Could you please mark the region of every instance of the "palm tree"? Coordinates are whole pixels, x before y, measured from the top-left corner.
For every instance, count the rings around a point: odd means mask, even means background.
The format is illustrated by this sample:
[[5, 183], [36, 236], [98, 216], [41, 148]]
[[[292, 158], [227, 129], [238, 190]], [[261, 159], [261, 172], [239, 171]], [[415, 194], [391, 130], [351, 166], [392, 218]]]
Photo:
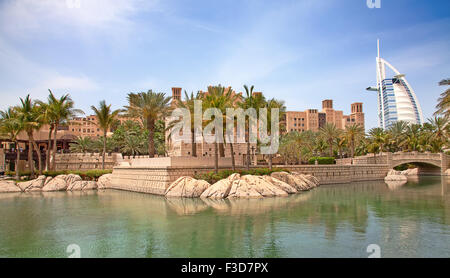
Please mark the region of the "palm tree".
[[[205, 109], [212, 108], [219, 109], [222, 113], [222, 121], [223, 119], [223, 110], [224, 112], [228, 106], [229, 108], [230, 100], [231, 90], [225, 93], [225, 88], [220, 85], [216, 86], [212, 86], [208, 87], [208, 93], [203, 96], [204, 98], [203, 104]], [[214, 150], [215, 166], [215, 172], [218, 173], [219, 145], [218, 141], [222, 137], [223, 139], [223, 133], [218, 135], [218, 130], [216, 129], [214, 130], [215, 134]], [[204, 124], [208, 124], [215, 120], [214, 118], [210, 121]]]
[[71, 143], [69, 147], [72, 152], [79, 153], [84, 153], [89, 152], [92, 148], [93, 141], [92, 140], [90, 137], [82, 137], [80, 136], [76, 138], [76, 140], [72, 143]]
[[[278, 136], [280, 134], [272, 134], [272, 109], [279, 109], [279, 119], [282, 119], [286, 112], [286, 106], [284, 105], [284, 101], [278, 100], [273, 98], [268, 101], [267, 101], [265, 105], [268, 111], [267, 112], [267, 126], [268, 134], [269, 136], [276, 135]], [[272, 160], [273, 156], [274, 155], [270, 154], [268, 155], [269, 159], [269, 169], [272, 170]], [[280, 122], [278, 128], [279, 132], [284, 125], [284, 122]]]
[[[186, 109], [188, 110], [190, 114], [191, 119], [190, 117], [191, 123], [190, 121], [191, 139], [191, 156], [193, 157], [197, 157], [197, 146], [195, 138], [195, 117], [194, 112], [195, 114], [194, 107], [195, 101], [201, 99], [199, 92], [195, 97], [193, 92], [192, 91], [190, 95], [185, 91], [185, 99], [184, 101], [178, 100], [176, 100], [176, 106], [179, 108]], [[167, 130], [171, 130], [176, 124], [180, 124], [183, 120], [181, 116], [180, 118], [171, 121], [168, 125]]]
[[378, 151], [382, 152], [385, 150], [385, 146], [388, 144], [389, 140], [389, 134], [385, 132], [382, 128], [371, 128], [373, 129], [369, 130], [369, 137], [372, 143], [373, 143], [379, 147], [375, 148], [372, 145], [372, 150], [375, 149], [380, 150]]
[[351, 157], [354, 158], [356, 145], [356, 142], [360, 140], [364, 137], [364, 128], [358, 124], [353, 124], [345, 127], [345, 136], [349, 145], [351, 153]]
[[[445, 116], [446, 117], [450, 117], [450, 89], [445, 90], [440, 96], [438, 100], [438, 104], [436, 106], [437, 111], [435, 112], [434, 116], [441, 114]], [[439, 85], [442, 86], [449, 86], [450, 84], [450, 78], [440, 80]]]
[[155, 131], [155, 124], [158, 119], [165, 118], [170, 111], [170, 103], [171, 97], [166, 97], [164, 93], [155, 93], [150, 90], [146, 93], [145, 92], [137, 93], [129, 93], [127, 97], [129, 105], [124, 107], [128, 110], [128, 115], [131, 117], [140, 118], [145, 125], [148, 131], [148, 141], [149, 157], [154, 157], [155, 153], [154, 135]]
[[40, 109], [42, 113], [42, 120], [41, 118], [42, 123], [48, 125], [49, 127], [47, 146], [46, 157], [45, 168], [46, 170], [50, 170], [50, 157], [51, 141], [51, 137], [54, 127], [54, 116], [52, 106], [49, 104], [38, 100], [38, 101], [35, 102], [40, 106]]
[[18, 119], [16, 111], [11, 107], [4, 111], [0, 111], [0, 133], [7, 134], [9, 138], [15, 145], [16, 156], [15, 167], [15, 172], [16, 180], [18, 180], [20, 175], [19, 170], [20, 150], [19, 150], [17, 138], [19, 134], [23, 127]]
[[409, 124], [408, 122], [402, 121], [398, 121], [391, 125], [387, 131], [389, 134], [391, 138], [392, 142], [392, 149], [396, 151], [400, 151], [401, 150], [402, 142], [403, 142], [405, 137], [405, 133]]
[[41, 155], [40, 150], [34, 140], [33, 133], [41, 127], [41, 112], [39, 108], [36, 104], [32, 102], [30, 95], [27, 95], [25, 99], [20, 98], [21, 105], [16, 108], [17, 114], [19, 120], [23, 126], [23, 129], [27, 134], [29, 141], [28, 161], [30, 172], [31, 170], [30, 178], [34, 178], [34, 166], [32, 152], [33, 154], [33, 148], [37, 151], [39, 170], [39, 175], [43, 174], [42, 173], [42, 168]]
[[[266, 100], [265, 102], [265, 97], [261, 94], [254, 94], [253, 92], [254, 88], [253, 84], [250, 88], [246, 85], [244, 85], [245, 92], [246, 94], [243, 100], [240, 104], [241, 108], [246, 109], [253, 109], [257, 110], [264, 107]], [[246, 120], [247, 126], [246, 136], [247, 146], [247, 157], [246, 164], [247, 170], [249, 170], [250, 162], [250, 133], [252, 132], [249, 118], [248, 116]]]
[[336, 137], [337, 138], [339, 135], [339, 131], [335, 125], [331, 123], [327, 123], [320, 129], [320, 133], [321, 135], [327, 143], [330, 149], [330, 157], [333, 157], [333, 143]]
[[51, 111], [51, 122], [53, 125], [54, 138], [53, 145], [52, 169], [55, 170], [56, 161], [57, 143], [57, 137], [58, 127], [66, 124], [71, 120], [78, 114], [84, 114], [82, 110], [74, 109], [74, 103], [68, 94], [62, 95], [59, 99], [55, 97], [51, 90], [49, 88], [48, 105]]
[[441, 147], [445, 144], [449, 137], [446, 131], [446, 127], [450, 124], [448, 118], [444, 117], [439, 117], [435, 116], [434, 118], [428, 119], [430, 126], [431, 130], [430, 135], [431, 135], [429, 139], [433, 141], [435, 141], [436, 145]]
[[341, 160], [343, 157], [343, 152], [344, 148], [348, 145], [347, 138], [344, 133], [340, 130], [339, 135], [335, 140], [335, 145], [336, 145], [338, 149], [339, 157]]
[[103, 141], [102, 164], [102, 169], [105, 169], [105, 159], [106, 149], [107, 131], [115, 124], [117, 115], [122, 111], [120, 110], [116, 110], [112, 111], [111, 109], [111, 105], [106, 105], [105, 101], [104, 100], [99, 103], [99, 107], [91, 106], [91, 108], [94, 112], [97, 118], [98, 124], [102, 130], [103, 132]]

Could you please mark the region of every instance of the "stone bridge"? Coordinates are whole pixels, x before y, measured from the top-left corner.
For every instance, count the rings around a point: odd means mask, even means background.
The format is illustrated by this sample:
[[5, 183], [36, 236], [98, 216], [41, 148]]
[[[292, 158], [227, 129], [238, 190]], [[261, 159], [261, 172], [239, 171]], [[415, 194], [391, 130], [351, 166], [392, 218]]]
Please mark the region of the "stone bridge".
[[370, 165], [379, 164], [387, 164], [389, 168], [393, 168], [403, 164], [407, 164], [409, 163], [418, 165], [419, 171], [423, 174], [445, 174], [446, 170], [450, 168], [450, 156], [442, 153], [431, 153], [409, 152], [398, 152], [396, 153], [384, 153], [375, 155], [371, 154], [364, 156], [353, 158], [353, 163], [351, 159], [346, 159], [338, 160], [338, 164]]

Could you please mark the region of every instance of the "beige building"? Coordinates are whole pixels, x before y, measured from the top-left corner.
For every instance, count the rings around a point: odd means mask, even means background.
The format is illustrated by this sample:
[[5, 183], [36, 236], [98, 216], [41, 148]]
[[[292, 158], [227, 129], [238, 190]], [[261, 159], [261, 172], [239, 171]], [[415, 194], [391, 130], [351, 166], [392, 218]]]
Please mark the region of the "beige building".
[[286, 131], [289, 132], [295, 131], [302, 132], [308, 130], [317, 131], [327, 123], [331, 123], [341, 129], [345, 129], [346, 126], [353, 124], [360, 124], [364, 129], [364, 122], [363, 103], [355, 103], [351, 104], [351, 115], [344, 115], [342, 111], [333, 109], [333, 100], [324, 100], [322, 103], [322, 111], [319, 112], [317, 109], [309, 109], [305, 111], [287, 111], [285, 116], [286, 124]]

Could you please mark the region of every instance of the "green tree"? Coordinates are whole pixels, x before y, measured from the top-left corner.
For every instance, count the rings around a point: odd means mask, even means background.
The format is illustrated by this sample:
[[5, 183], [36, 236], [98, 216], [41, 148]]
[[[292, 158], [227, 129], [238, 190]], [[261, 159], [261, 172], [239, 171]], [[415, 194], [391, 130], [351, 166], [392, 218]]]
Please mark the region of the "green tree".
[[108, 130], [110, 129], [112, 125], [114, 125], [116, 121], [116, 117], [117, 117], [121, 110], [116, 110], [112, 111], [111, 109], [111, 105], [106, 105], [106, 104], [104, 100], [100, 102], [98, 107], [92, 106], [91, 107], [91, 108], [94, 112], [97, 118], [98, 124], [102, 130], [103, 132], [103, 140], [102, 163], [102, 169], [105, 169], [105, 156], [106, 152], [107, 134]]
[[[250, 88], [246, 85], [244, 85], [245, 95], [240, 105], [244, 110], [249, 109], [255, 109], [257, 113], [259, 108], [263, 108], [266, 102], [265, 97], [261, 94], [254, 94], [254, 88], [253, 84]], [[252, 131], [249, 117], [247, 115], [246, 120], [246, 124], [247, 128], [246, 133], [247, 151], [246, 160], [246, 167], [248, 171], [250, 167], [250, 134]]]
[[358, 124], [351, 124], [353, 125], [346, 126], [344, 136], [346, 137], [351, 153], [351, 157], [354, 158], [355, 153], [356, 143], [360, 141], [364, 136], [364, 128]]
[[[284, 105], [284, 101], [278, 100], [274, 98], [272, 98], [265, 103], [265, 108], [267, 108], [267, 119], [267, 127], [268, 135], [270, 136], [274, 135], [279, 136], [279, 132], [278, 134], [271, 134], [276, 131], [272, 131], [272, 109], [278, 109], [279, 113], [278, 115], [279, 119], [283, 119], [286, 112], [286, 106]], [[272, 170], [272, 162], [273, 154], [268, 154], [269, 160], [269, 169]], [[284, 122], [282, 120], [278, 125], [278, 131], [280, 132], [282, 131], [284, 126]], [[260, 117], [261, 119], [261, 114]]]
[[80, 136], [76, 138], [74, 142], [70, 143], [69, 148], [71, 152], [78, 153], [86, 153], [91, 151], [93, 147], [93, 140], [89, 137], [88, 136], [82, 137]]
[[334, 156], [333, 151], [333, 147], [335, 139], [336, 138], [339, 136], [339, 131], [337, 127], [334, 124], [330, 123], [326, 123], [325, 126], [322, 127], [319, 132], [324, 139], [326, 141], [330, 151], [329, 153], [330, 157], [333, 157]]
[[31, 172], [30, 178], [34, 178], [34, 172], [33, 151], [33, 147], [36, 151], [38, 159], [39, 171], [39, 175], [43, 174], [42, 173], [42, 168], [41, 153], [34, 139], [33, 135], [35, 130], [39, 130], [42, 124], [41, 119], [41, 111], [38, 106], [34, 103], [29, 94], [24, 99], [20, 98], [21, 104], [16, 109], [19, 120], [23, 126], [23, 130], [25, 131], [28, 137], [29, 141], [28, 143], [29, 147], [28, 154], [28, 158], [29, 168]]
[[134, 93], [129, 93], [127, 97], [129, 105], [124, 107], [128, 110], [128, 116], [135, 118], [140, 118], [146, 127], [148, 131], [148, 148], [150, 157], [154, 157], [155, 153], [154, 134], [155, 136], [155, 126], [158, 119], [165, 118], [171, 110], [170, 103], [171, 97], [166, 97], [164, 93], [155, 93], [150, 90], [148, 92]]
[[16, 180], [18, 180], [20, 175], [19, 176], [19, 171], [20, 151], [18, 146], [18, 142], [17, 138], [19, 133], [21, 132], [23, 128], [22, 124], [18, 118], [17, 112], [11, 107], [4, 111], [0, 111], [0, 134], [6, 134], [9, 138], [15, 145], [16, 156], [15, 167]]
[[[435, 112], [435, 116], [439, 115], [443, 115], [446, 117], [450, 117], [450, 89], [445, 90], [440, 96], [438, 100], [438, 103], [436, 107], [437, 111]], [[440, 80], [439, 85], [442, 86], [449, 86], [450, 84], [450, 78]]]

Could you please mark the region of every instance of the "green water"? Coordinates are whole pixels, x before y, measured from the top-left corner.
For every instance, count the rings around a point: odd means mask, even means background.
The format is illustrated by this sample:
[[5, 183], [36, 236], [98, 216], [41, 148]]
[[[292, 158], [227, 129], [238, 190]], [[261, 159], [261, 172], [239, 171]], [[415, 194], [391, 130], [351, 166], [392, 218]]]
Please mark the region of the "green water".
[[388, 186], [383, 182], [369, 182], [324, 186], [309, 192], [288, 197], [259, 200], [212, 201], [206, 202], [199, 199], [167, 199], [158, 196], [111, 190], [96, 192], [17, 194], [0, 194], [0, 257], [67, 257], [66, 247], [71, 244], [80, 245], [81, 257], [368, 257], [367, 246], [372, 243], [380, 245], [382, 257], [450, 257], [450, 178], [426, 177], [400, 187]]

